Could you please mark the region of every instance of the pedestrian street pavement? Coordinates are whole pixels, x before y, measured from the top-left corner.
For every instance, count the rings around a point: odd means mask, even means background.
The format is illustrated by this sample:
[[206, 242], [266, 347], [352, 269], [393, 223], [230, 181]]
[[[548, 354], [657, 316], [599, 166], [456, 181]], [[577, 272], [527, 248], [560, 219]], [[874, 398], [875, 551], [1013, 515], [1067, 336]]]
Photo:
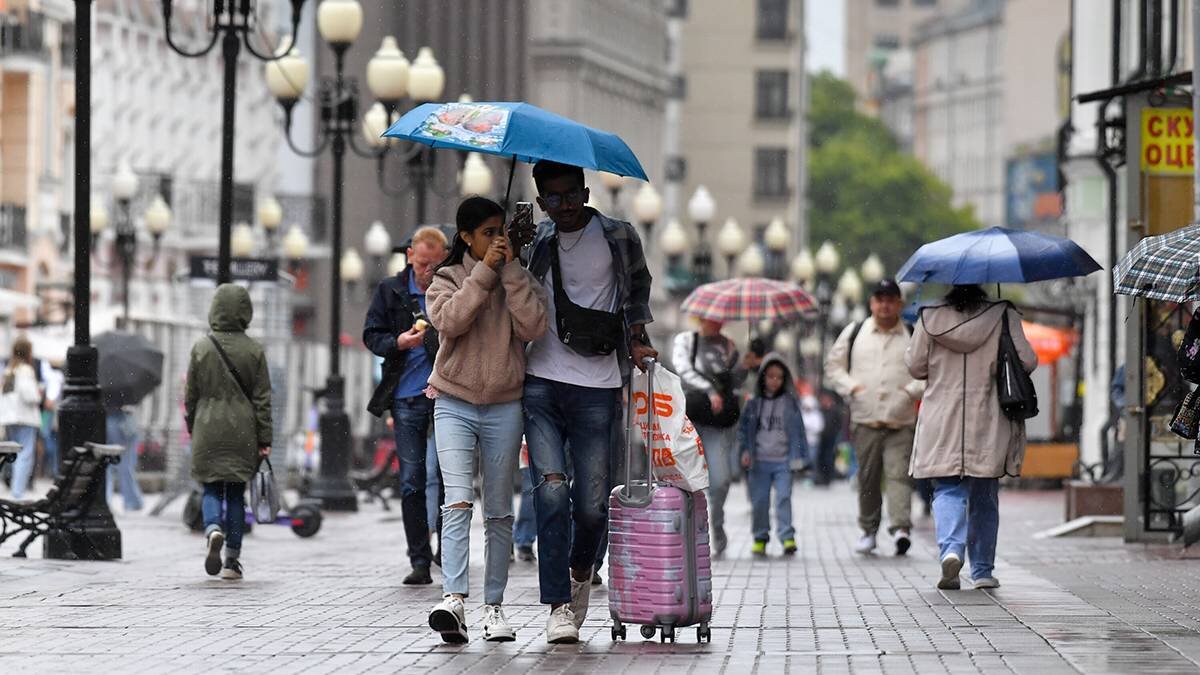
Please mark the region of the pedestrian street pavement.
[[[632, 629], [627, 642], [612, 643], [603, 588], [596, 589], [580, 645], [547, 645], [543, 633], [546, 610], [539, 604], [534, 563], [513, 563], [505, 606], [518, 641], [493, 644], [481, 640], [479, 593], [467, 603], [473, 638], [466, 646], [445, 645], [427, 628], [426, 613], [441, 595], [438, 587], [404, 587], [398, 582], [407, 571], [398, 502], [389, 513], [370, 503], [353, 515], [329, 514], [318, 536], [301, 540], [283, 526], [257, 526], [244, 543], [245, 580], [236, 583], [207, 577], [202, 570], [203, 540], [180, 525], [178, 502], [161, 517], [119, 513], [126, 559], [117, 563], [10, 559], [12, 543], [0, 551], [0, 673], [82, 672], [483, 673], [569, 672], [574, 673], [977, 673], [1200, 673], [1200, 561], [1169, 546], [1128, 546], [1113, 538], [1038, 540], [1032, 535], [1060, 522], [1062, 493], [1004, 490], [1001, 497], [1001, 537], [996, 574], [1003, 586], [995, 591], [937, 591], [934, 586], [938, 570], [931, 522], [918, 513], [913, 551], [898, 559], [884, 542], [879, 556], [856, 557], [855, 494], [847, 485], [822, 490], [797, 484], [794, 501], [800, 553], [787, 560], [773, 540], [766, 560], [750, 557], [749, 509], [742, 483], [732, 489], [728, 507], [730, 554], [714, 565], [715, 609], [711, 644], [696, 644], [694, 630], [685, 629], [675, 645], [644, 640]], [[478, 517], [473, 530], [472, 589], [482, 591], [482, 533]]]

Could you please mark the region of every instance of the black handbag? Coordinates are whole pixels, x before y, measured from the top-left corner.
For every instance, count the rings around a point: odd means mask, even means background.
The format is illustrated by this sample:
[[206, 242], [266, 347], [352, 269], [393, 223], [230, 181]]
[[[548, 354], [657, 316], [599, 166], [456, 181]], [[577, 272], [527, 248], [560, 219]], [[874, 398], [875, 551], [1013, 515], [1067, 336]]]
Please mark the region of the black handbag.
[[1012, 421], [1023, 421], [1034, 417], [1039, 413], [1037, 395], [1031, 378], [1024, 368], [1009, 331], [1007, 308], [1002, 316], [996, 375], [998, 396], [1002, 413]]
[[1200, 309], [1193, 315], [1178, 350], [1177, 358], [1180, 374], [1185, 380], [1196, 383], [1200, 383]]
[[[724, 403], [720, 414], [714, 414], [708, 391], [697, 389], [685, 389], [685, 408], [687, 417], [693, 424], [721, 428], [727, 428], [735, 426], [740, 416], [739, 403], [733, 386], [732, 377], [728, 372], [715, 375], [701, 375], [713, 384], [714, 389], [722, 396]], [[699, 333], [693, 333], [693, 343], [691, 353], [691, 361], [693, 369], [699, 372], [696, 366], [696, 360], [699, 338]]]
[[622, 314], [592, 309], [578, 305], [570, 299], [563, 285], [558, 252], [558, 240], [550, 241], [553, 272], [553, 284], [556, 328], [559, 340], [575, 352], [586, 357], [608, 355], [617, 349], [624, 335], [624, 323]]
[[1200, 388], [1189, 390], [1176, 407], [1170, 426], [1171, 431], [1184, 439], [1195, 440], [1200, 436]]

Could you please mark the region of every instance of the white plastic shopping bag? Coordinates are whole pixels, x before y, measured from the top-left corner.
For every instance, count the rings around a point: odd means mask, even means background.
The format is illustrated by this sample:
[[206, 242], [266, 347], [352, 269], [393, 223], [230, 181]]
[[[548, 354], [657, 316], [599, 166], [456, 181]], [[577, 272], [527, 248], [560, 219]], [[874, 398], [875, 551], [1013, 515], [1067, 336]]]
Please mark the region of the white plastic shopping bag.
[[694, 426], [686, 416], [684, 391], [679, 377], [665, 368], [657, 367], [654, 371], [654, 429], [649, 429], [650, 407], [647, 373], [641, 372], [635, 374], [636, 379], [632, 388], [634, 399], [634, 424], [644, 443], [649, 443], [653, 472], [656, 480], [690, 492], [706, 489], [709, 485], [708, 470], [703, 448]]

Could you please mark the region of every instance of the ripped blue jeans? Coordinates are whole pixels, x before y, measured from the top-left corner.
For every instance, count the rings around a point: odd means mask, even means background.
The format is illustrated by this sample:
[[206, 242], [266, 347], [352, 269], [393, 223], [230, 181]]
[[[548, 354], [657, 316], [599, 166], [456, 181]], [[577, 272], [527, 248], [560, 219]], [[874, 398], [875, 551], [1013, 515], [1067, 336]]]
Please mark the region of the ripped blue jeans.
[[443, 393], [435, 400], [434, 414], [437, 451], [445, 492], [441, 538], [443, 593], [467, 596], [469, 588], [469, 540], [473, 507], [453, 508], [458, 504], [474, 505], [473, 480], [478, 455], [483, 486], [483, 508], [485, 548], [484, 604], [502, 604], [508, 579], [508, 568], [513, 536], [513, 488], [522, 432], [522, 407], [520, 401], [483, 405], [476, 405]]
[[[561, 604], [570, 602], [570, 569], [591, 571], [607, 529], [612, 420], [618, 413], [619, 389], [591, 388], [568, 384], [528, 375], [524, 388], [525, 433], [529, 448], [530, 474], [534, 484], [541, 603]], [[570, 452], [571, 480], [546, 480], [547, 475], [567, 475], [567, 452]]]

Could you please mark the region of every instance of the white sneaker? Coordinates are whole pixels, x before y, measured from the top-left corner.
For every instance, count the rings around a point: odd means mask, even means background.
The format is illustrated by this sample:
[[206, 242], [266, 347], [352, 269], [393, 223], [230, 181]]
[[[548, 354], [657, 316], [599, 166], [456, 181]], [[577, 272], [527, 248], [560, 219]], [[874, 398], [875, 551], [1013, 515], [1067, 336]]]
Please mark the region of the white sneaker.
[[572, 576], [571, 581], [571, 596], [570, 609], [573, 615], [573, 621], [576, 628], [581, 628], [587, 614], [590, 602], [591, 585], [590, 580], [581, 582], [575, 580]]
[[579, 639], [579, 631], [575, 624], [573, 615], [568, 605], [562, 605], [552, 611], [548, 620], [546, 632], [548, 644], [564, 644], [577, 643]]
[[973, 585], [975, 589], [993, 589], [1001, 587], [998, 579], [989, 576], [975, 579], [973, 581]]
[[876, 534], [864, 534], [855, 547], [855, 553], [862, 555], [870, 555], [874, 553], [877, 545]]
[[435, 631], [440, 633], [443, 640], [448, 643], [462, 644], [468, 642], [468, 637], [465, 616], [465, 609], [463, 601], [453, 596], [445, 596], [443, 600], [432, 609], [429, 615], [429, 625]]
[[963, 563], [960, 557], [954, 553], [948, 553], [941, 559], [941, 577], [937, 584], [937, 588], [941, 590], [958, 590], [962, 587], [959, 576]]
[[221, 553], [225, 538], [223, 531], [218, 528], [209, 532], [206, 539], [206, 549], [207, 553], [205, 561], [205, 569], [207, 574], [211, 576], [216, 576], [221, 572], [222, 568]]
[[501, 605], [485, 605], [484, 610], [484, 639], [488, 641], [505, 642], [515, 640], [515, 632], [505, 618]]

